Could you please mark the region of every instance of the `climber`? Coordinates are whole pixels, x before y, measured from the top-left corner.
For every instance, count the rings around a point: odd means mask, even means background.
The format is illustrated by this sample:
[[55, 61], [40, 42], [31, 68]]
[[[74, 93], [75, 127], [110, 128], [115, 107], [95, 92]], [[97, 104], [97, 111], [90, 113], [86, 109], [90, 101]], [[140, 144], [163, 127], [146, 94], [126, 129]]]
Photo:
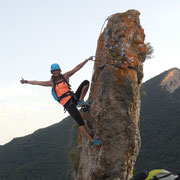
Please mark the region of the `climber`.
[[93, 59], [93, 55], [78, 65], [73, 69], [63, 74], [61, 72], [60, 66], [56, 63], [51, 65], [51, 71], [52, 77], [51, 75], [51, 80], [47, 81], [34, 81], [24, 80], [23, 78], [19, 81], [23, 84], [25, 83], [27, 84], [45, 86], [49, 86], [53, 88], [55, 90], [55, 94], [57, 95], [59, 103], [64, 106], [65, 110], [69, 111], [68, 112], [75, 120], [78, 123], [80, 131], [85, 135], [94, 146], [99, 146], [101, 145], [101, 141], [97, 139], [93, 139], [88, 132], [86, 128], [83, 120], [81, 115], [76, 106], [81, 106], [81, 104], [86, 104], [86, 103], [83, 99], [85, 96], [88, 90], [89, 86], [89, 81], [87, 80], [83, 81], [74, 94], [71, 90], [70, 92], [69, 79], [70, 77], [84, 66], [88, 61]]

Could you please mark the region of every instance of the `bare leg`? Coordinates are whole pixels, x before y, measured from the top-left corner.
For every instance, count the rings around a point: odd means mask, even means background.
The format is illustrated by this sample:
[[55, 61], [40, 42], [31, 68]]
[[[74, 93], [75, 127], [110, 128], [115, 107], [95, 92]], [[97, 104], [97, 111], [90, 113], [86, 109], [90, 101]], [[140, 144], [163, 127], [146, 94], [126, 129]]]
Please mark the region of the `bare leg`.
[[80, 101], [84, 98], [88, 90], [89, 86], [89, 84], [88, 84], [84, 86], [81, 93], [79, 100]]
[[83, 125], [79, 127], [79, 128], [84, 135], [90, 140], [91, 143], [93, 139], [88, 132], [85, 126], [86, 125]]

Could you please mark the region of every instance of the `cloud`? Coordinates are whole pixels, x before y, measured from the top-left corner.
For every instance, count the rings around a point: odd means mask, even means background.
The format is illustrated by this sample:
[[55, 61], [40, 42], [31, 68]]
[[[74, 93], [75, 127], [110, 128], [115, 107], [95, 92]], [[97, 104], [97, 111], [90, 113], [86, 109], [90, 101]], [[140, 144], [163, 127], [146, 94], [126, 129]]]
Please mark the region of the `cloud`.
[[8, 99], [14, 97], [27, 96], [31, 96], [31, 95], [35, 96], [39, 95], [37, 93], [33, 91], [31, 87], [20, 85], [22, 84], [8, 84], [10, 85], [6, 85], [5, 87], [0, 87], [0, 100]]

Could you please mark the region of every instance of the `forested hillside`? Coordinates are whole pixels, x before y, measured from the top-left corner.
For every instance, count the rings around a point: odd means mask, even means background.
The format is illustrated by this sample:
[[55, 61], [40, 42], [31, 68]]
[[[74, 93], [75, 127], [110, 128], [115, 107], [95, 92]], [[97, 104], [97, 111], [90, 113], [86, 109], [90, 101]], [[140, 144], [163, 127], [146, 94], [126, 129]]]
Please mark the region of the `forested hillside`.
[[[176, 80], [176, 84], [180, 82], [180, 70], [175, 69], [177, 73], [170, 77], [169, 75], [175, 70], [171, 69], [151, 79], [143, 84], [141, 90], [142, 97], [140, 126], [141, 138], [142, 143], [140, 153], [136, 165], [136, 169], [139, 171], [144, 169], [149, 170], [159, 168], [164, 168], [175, 173], [180, 171], [180, 166], [179, 168], [180, 160], [180, 88], [178, 85], [176, 89], [172, 89], [176, 86], [173, 86], [174, 81]], [[166, 84], [162, 86], [162, 80], [167, 80]], [[169, 89], [166, 88], [167, 84], [170, 84]]]
[[69, 154], [72, 150], [73, 146], [75, 146], [76, 142], [77, 133], [75, 128], [73, 128], [74, 121], [69, 117], [58, 123], [51, 126], [37, 131], [30, 135], [23, 137], [14, 139], [9, 143], [5, 145], [0, 148], [0, 179], [3, 180], [49, 180], [51, 179], [56, 180], [61, 180], [70, 179], [71, 175], [71, 169], [69, 159]]

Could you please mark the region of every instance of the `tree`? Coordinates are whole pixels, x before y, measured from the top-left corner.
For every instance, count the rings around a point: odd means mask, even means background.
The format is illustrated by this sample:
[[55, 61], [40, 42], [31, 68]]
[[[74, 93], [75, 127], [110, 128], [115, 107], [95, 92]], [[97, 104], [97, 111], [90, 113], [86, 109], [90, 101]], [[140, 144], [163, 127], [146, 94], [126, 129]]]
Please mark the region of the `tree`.
[[146, 55], [146, 59], [150, 59], [154, 57], [153, 56], [154, 50], [152, 46], [149, 42], [147, 43], [146, 44], [147, 48]]

